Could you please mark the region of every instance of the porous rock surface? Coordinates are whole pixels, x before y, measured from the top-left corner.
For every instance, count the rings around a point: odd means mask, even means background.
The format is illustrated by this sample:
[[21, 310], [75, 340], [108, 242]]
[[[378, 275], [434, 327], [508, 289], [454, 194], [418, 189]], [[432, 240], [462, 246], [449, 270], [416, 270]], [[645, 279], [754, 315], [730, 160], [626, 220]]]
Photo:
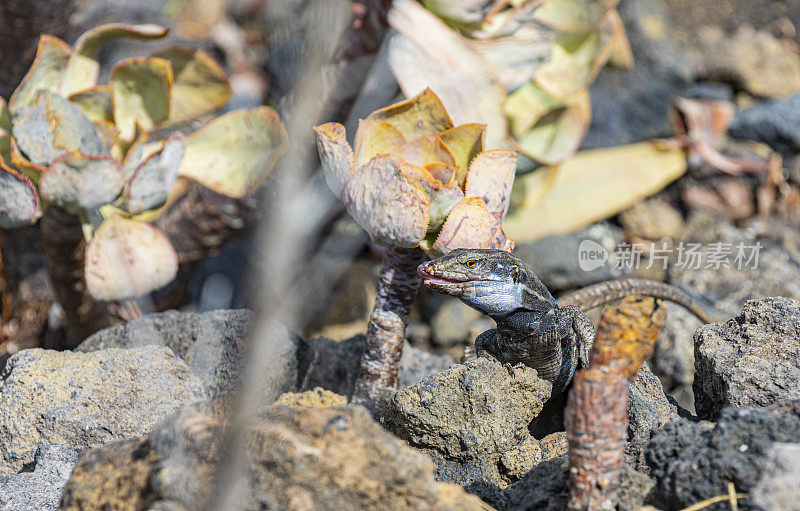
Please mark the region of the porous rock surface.
[[710, 324], [699, 329], [695, 335], [695, 362], [696, 374], [693, 386], [698, 417], [712, 419], [716, 418], [724, 406], [766, 406], [783, 401], [800, 398], [800, 301], [784, 298], [768, 298], [761, 300], [748, 301], [737, 316], [725, 323]]
[[527, 427], [541, 410], [551, 391], [550, 383], [539, 378], [535, 370], [523, 365], [505, 366], [491, 357], [476, 357], [425, 378], [420, 382], [401, 390], [393, 397], [382, 419], [386, 427], [413, 446], [422, 449], [435, 460], [438, 480], [456, 483], [471, 492], [486, 496], [524, 474], [541, 460], [541, 450], [536, 440], [531, 437]]
[[207, 395], [200, 381], [168, 348], [148, 346], [124, 350], [110, 349], [89, 353], [59, 352], [39, 349], [25, 350], [10, 358], [3, 373], [0, 397], [0, 475], [10, 476], [20, 471], [24, 465], [33, 461], [37, 446], [41, 443], [66, 446], [79, 451], [84, 449], [146, 434], [154, 425], [173, 413], [181, 406], [204, 399]]
[[33, 470], [16, 474], [0, 485], [0, 511], [54, 511], [58, 509], [62, 490], [68, 479], [78, 458], [78, 453], [69, 447], [42, 444], [36, 451]]
[[[242, 371], [242, 354], [246, 344], [253, 313], [248, 310], [221, 310], [202, 313], [170, 311], [148, 315], [122, 325], [101, 330], [85, 340], [75, 351], [90, 352], [107, 348], [127, 348], [149, 345], [166, 346], [187, 363], [190, 368], [202, 381], [210, 398], [222, 397], [235, 389]], [[276, 396], [288, 391], [295, 390], [307, 351], [307, 344], [281, 326], [276, 334], [275, 348], [271, 354], [275, 367], [282, 367], [283, 373], [275, 376], [269, 380], [275, 387], [269, 394]]]
[[[430, 461], [381, 428], [362, 407], [293, 409], [275, 405], [263, 411], [247, 432], [247, 450], [250, 455], [246, 486], [240, 497], [241, 509], [377, 509], [470, 510], [486, 509], [480, 501], [457, 487], [435, 482]], [[220, 458], [220, 435], [223, 425], [224, 406], [217, 403], [187, 407], [174, 418], [161, 424], [148, 436], [87, 451], [80, 459], [64, 492], [62, 509], [74, 510], [110, 508], [126, 503], [126, 509], [202, 509], [214, 493], [213, 468]]]
[[667, 424], [656, 433], [646, 447], [646, 459], [656, 484], [650, 498], [661, 508], [672, 510], [679, 509], [714, 496], [727, 493], [727, 483], [732, 482], [738, 492], [748, 492], [755, 487], [771, 464], [769, 454], [775, 442], [800, 442], [800, 401], [798, 405], [788, 409], [742, 408], [724, 408], [716, 424], [705, 422], [696, 423], [683, 419]]

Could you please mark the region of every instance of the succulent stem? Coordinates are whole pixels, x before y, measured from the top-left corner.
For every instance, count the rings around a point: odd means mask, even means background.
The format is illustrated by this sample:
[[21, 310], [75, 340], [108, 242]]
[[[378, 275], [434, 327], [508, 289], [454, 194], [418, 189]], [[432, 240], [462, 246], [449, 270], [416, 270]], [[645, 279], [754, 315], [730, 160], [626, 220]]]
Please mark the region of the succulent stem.
[[417, 273], [417, 267], [424, 259], [424, 254], [419, 248], [389, 248], [384, 256], [379, 277], [377, 297], [371, 314], [366, 337], [366, 348], [361, 360], [360, 370], [355, 385], [352, 402], [366, 406], [374, 416], [378, 416], [382, 405], [395, 393], [408, 316], [421, 281]]
[[74, 347], [91, 334], [111, 324], [111, 317], [105, 305], [94, 300], [87, 291], [84, 278], [84, 263], [85, 247], [84, 232], [78, 218], [55, 206], [50, 206], [46, 211], [40, 222], [44, 247], [48, 257], [48, 272], [56, 296], [64, 311], [66, 323], [66, 348]]
[[629, 398], [628, 385], [635, 377], [642, 363], [647, 359], [666, 320], [666, 307], [649, 298], [629, 296], [617, 306], [606, 308], [598, 325], [597, 336], [590, 354], [591, 368], [576, 373], [568, 398], [564, 416], [569, 448], [570, 478], [569, 510], [615, 510], [627, 436]]

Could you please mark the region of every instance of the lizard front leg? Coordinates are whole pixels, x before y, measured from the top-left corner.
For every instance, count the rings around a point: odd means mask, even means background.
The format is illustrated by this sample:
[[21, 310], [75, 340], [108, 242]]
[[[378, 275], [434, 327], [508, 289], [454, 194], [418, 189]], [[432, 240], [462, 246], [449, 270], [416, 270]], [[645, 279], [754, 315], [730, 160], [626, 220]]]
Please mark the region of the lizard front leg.
[[563, 313], [571, 318], [572, 324], [572, 329], [575, 335], [575, 347], [578, 369], [584, 369], [589, 367], [589, 353], [595, 339], [596, 333], [596, 329], [591, 320], [578, 307], [569, 305], [559, 308]]

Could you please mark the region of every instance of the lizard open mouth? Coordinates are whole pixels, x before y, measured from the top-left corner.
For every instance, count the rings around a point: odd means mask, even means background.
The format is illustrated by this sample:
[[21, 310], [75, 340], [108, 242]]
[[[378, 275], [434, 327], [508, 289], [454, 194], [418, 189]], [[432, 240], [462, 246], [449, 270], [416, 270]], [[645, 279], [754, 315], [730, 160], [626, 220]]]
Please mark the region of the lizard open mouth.
[[430, 283], [435, 284], [460, 284], [464, 282], [462, 281], [436, 276], [429, 272], [427, 262], [419, 265], [417, 269], [418, 273], [423, 279], [426, 285]]

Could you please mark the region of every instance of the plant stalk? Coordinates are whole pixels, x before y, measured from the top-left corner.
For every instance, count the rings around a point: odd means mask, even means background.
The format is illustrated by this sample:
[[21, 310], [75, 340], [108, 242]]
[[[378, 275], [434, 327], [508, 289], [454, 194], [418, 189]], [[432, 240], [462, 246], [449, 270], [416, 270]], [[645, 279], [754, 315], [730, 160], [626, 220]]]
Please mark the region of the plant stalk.
[[389, 248], [385, 254], [380, 271], [377, 296], [369, 321], [366, 338], [366, 347], [362, 357], [360, 367], [351, 402], [363, 405], [376, 417], [380, 416], [380, 411], [384, 403], [390, 399], [396, 390], [400, 361], [404, 342], [407, 319], [421, 282], [417, 272], [417, 267], [424, 259], [424, 254], [419, 248]]

